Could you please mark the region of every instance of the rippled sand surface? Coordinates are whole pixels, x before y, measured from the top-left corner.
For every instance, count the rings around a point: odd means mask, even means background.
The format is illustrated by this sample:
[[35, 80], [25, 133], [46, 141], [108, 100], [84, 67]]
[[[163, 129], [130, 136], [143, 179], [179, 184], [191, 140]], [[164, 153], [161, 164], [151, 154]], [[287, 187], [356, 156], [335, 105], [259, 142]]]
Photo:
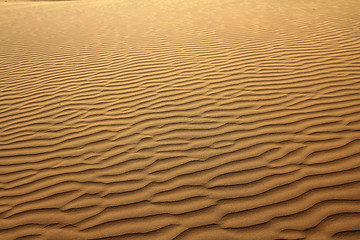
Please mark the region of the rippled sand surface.
[[309, 0], [305, 1], [267, 0], [118, 0], [42, 1], [30, 2], [1, 0], [0, 5], [0, 239], [69, 240], [101, 239], [226, 240], [297, 240], [360, 239], [360, 0]]

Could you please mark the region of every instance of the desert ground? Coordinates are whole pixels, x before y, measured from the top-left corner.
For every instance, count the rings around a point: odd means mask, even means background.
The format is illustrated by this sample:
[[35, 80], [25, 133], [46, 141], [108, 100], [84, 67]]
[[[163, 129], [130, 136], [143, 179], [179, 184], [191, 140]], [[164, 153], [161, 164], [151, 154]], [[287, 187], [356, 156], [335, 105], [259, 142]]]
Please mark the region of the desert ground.
[[0, 0], [0, 240], [82, 240], [93, 239], [188, 240], [360, 240], [360, 0], [98, 0], [48, 1]]

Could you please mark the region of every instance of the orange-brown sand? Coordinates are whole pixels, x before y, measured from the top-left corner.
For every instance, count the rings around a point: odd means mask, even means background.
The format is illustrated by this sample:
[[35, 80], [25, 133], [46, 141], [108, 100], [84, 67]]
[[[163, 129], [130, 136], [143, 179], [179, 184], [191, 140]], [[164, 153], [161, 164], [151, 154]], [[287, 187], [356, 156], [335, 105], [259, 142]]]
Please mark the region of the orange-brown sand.
[[101, 239], [188, 240], [296, 240], [360, 239], [360, 1], [354, 0], [216, 0], [145, 0], [17, 1], [0, 2], [0, 239], [69, 240]]

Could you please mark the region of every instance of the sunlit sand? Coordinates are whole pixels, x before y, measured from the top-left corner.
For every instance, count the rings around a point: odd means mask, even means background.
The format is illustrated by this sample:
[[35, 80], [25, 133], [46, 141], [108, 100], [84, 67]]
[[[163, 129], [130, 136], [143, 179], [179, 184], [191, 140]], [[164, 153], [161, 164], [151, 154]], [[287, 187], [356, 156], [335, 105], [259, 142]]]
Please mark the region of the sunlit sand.
[[65, 240], [106, 239], [271, 240], [296, 240], [360, 239], [360, 1], [310, 0], [305, 1], [267, 0], [148, 0], [2, 1], [0, 5], [0, 239]]

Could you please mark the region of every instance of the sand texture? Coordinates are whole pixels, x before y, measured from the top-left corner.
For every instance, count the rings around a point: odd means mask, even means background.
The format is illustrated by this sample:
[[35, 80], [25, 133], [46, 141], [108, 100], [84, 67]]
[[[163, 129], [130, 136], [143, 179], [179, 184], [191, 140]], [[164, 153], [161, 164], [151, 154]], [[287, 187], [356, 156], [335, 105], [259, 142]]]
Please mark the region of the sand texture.
[[360, 1], [354, 0], [144, 0], [83, 0], [79, 1], [0, 1], [0, 240], [65, 240], [105, 239], [178, 240], [297, 240], [360, 239]]

